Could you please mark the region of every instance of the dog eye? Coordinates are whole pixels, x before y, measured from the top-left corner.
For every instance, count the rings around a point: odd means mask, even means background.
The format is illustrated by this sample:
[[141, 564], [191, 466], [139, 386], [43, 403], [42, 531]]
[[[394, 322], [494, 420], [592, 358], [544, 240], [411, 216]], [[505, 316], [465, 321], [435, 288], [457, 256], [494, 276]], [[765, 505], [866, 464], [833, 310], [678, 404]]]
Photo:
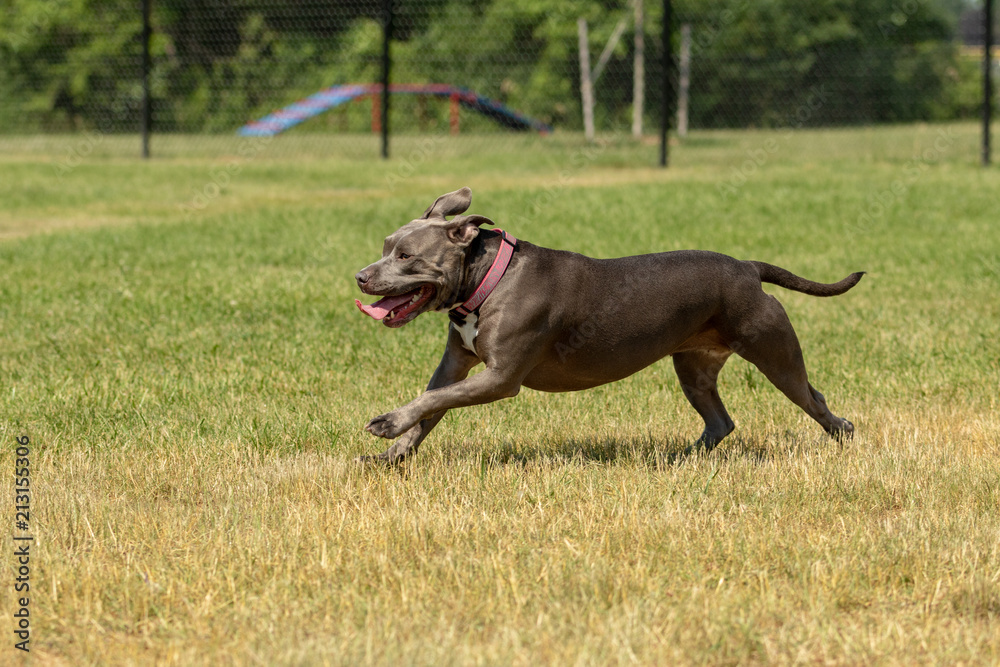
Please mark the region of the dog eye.
[[400, 253], [398, 257], [399, 259], [404, 260], [408, 259], [412, 256], [406, 253]]

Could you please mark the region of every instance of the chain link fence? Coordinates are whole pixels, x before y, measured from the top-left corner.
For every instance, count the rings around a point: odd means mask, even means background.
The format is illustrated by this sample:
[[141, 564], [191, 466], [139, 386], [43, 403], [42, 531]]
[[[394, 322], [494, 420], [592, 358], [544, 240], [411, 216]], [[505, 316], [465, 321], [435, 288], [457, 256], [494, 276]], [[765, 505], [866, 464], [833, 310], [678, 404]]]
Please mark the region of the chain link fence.
[[[527, 136], [592, 132], [601, 135], [655, 134], [668, 98], [672, 124], [682, 130], [889, 123], [979, 118], [982, 106], [982, 8], [962, 0], [850, 0], [843, 2], [725, 0], [718, 3], [674, 2], [672, 49], [675, 56], [675, 92], [664, 86], [663, 2], [647, 0], [212, 0], [151, 0], [148, 85], [154, 151], [178, 140], [173, 150], [239, 150], [239, 136], [272, 136], [290, 146], [327, 141], [346, 154], [376, 154], [381, 118], [383, 30], [387, 5], [392, 7], [390, 125], [393, 136], [473, 137], [503, 142], [515, 131]], [[134, 136], [143, 123], [143, 22], [140, 4], [123, 0], [0, 0], [0, 133], [26, 136], [73, 132]]]

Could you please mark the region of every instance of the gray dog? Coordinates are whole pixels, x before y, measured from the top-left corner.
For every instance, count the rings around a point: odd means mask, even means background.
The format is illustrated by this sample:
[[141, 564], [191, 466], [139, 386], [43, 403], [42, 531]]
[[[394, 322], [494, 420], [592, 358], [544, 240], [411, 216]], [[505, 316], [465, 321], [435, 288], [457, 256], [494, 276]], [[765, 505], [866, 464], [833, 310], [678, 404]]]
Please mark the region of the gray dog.
[[[552, 392], [582, 390], [624, 378], [671, 354], [684, 394], [706, 423], [697, 444], [711, 449], [735, 428], [717, 392], [717, 375], [733, 352], [754, 364], [772, 383], [835, 438], [850, 437], [854, 430], [852, 423], [831, 413], [822, 394], [810, 385], [796, 334], [780, 302], [760, 289], [763, 281], [814, 296], [836, 296], [856, 285], [864, 273], [855, 273], [834, 284], [816, 283], [764, 262], [743, 261], [708, 251], [679, 251], [602, 260], [518, 241], [505, 232], [481, 230], [480, 225], [495, 223], [481, 215], [462, 215], [471, 205], [471, 189], [465, 188], [439, 197], [422, 217], [401, 227], [384, 241], [382, 258], [355, 275], [362, 292], [385, 297], [370, 305], [356, 304], [363, 312], [391, 327], [400, 327], [427, 311], [447, 311], [451, 321], [446, 349], [425, 393], [406, 405], [370, 420], [365, 429], [377, 436], [397, 440], [383, 454], [364, 458], [398, 462], [413, 454], [448, 409], [482, 404], [517, 395], [522, 386]], [[470, 378], [469, 371], [481, 362], [486, 368]]]

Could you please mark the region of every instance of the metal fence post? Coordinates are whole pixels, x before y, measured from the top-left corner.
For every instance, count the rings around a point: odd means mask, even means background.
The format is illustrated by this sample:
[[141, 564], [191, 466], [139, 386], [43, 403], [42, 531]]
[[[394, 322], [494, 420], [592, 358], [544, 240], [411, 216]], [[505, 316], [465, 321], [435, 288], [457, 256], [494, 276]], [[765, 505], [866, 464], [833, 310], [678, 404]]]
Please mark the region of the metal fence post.
[[988, 166], [991, 161], [991, 121], [993, 100], [992, 79], [992, 56], [991, 52], [993, 44], [993, 0], [984, 0], [984, 49], [983, 72], [983, 113], [982, 162], [983, 166]]
[[150, 6], [151, 0], [142, 0], [142, 98], [141, 121], [142, 149], [142, 157], [147, 160], [150, 156], [149, 143], [151, 128], [151, 111], [150, 88], [149, 82], [151, 65], [150, 46], [151, 31], [150, 22]]
[[389, 131], [390, 69], [391, 65], [390, 52], [390, 45], [393, 29], [393, 5], [392, 0], [384, 0], [383, 9], [383, 38], [382, 61], [382, 85], [381, 108], [381, 155], [384, 160], [389, 158]]
[[660, 134], [660, 146], [659, 165], [665, 168], [668, 163], [668, 131], [672, 108], [673, 96], [672, 75], [673, 61], [672, 38], [672, 0], [663, 0], [662, 34], [661, 39], [663, 52], [661, 58], [663, 95]]

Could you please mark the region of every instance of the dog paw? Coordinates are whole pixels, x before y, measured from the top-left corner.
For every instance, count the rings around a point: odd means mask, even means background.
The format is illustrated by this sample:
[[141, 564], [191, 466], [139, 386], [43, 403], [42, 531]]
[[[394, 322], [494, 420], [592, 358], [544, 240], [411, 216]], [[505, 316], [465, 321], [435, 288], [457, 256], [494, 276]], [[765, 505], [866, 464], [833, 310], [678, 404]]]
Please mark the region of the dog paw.
[[396, 467], [404, 463], [413, 452], [411, 451], [395, 451], [394, 447], [380, 454], [370, 455], [362, 455], [354, 460], [360, 467], [369, 468]]
[[376, 436], [389, 439], [394, 439], [401, 435], [406, 429], [401, 427], [397, 423], [394, 413], [388, 413], [374, 418], [366, 424], [365, 430]]
[[354, 461], [363, 466], [396, 466], [402, 463], [417, 451], [417, 446], [409, 443], [406, 438], [402, 438], [394, 443], [382, 453], [374, 455], [364, 455], [359, 457]]
[[388, 459], [383, 452], [383, 454], [373, 455], [363, 455], [354, 459], [354, 462], [361, 466], [373, 466], [387, 463]]
[[837, 441], [842, 442], [853, 439], [855, 430], [853, 423], [845, 419], [840, 418], [841, 423], [836, 427], [830, 430], [830, 435]]

